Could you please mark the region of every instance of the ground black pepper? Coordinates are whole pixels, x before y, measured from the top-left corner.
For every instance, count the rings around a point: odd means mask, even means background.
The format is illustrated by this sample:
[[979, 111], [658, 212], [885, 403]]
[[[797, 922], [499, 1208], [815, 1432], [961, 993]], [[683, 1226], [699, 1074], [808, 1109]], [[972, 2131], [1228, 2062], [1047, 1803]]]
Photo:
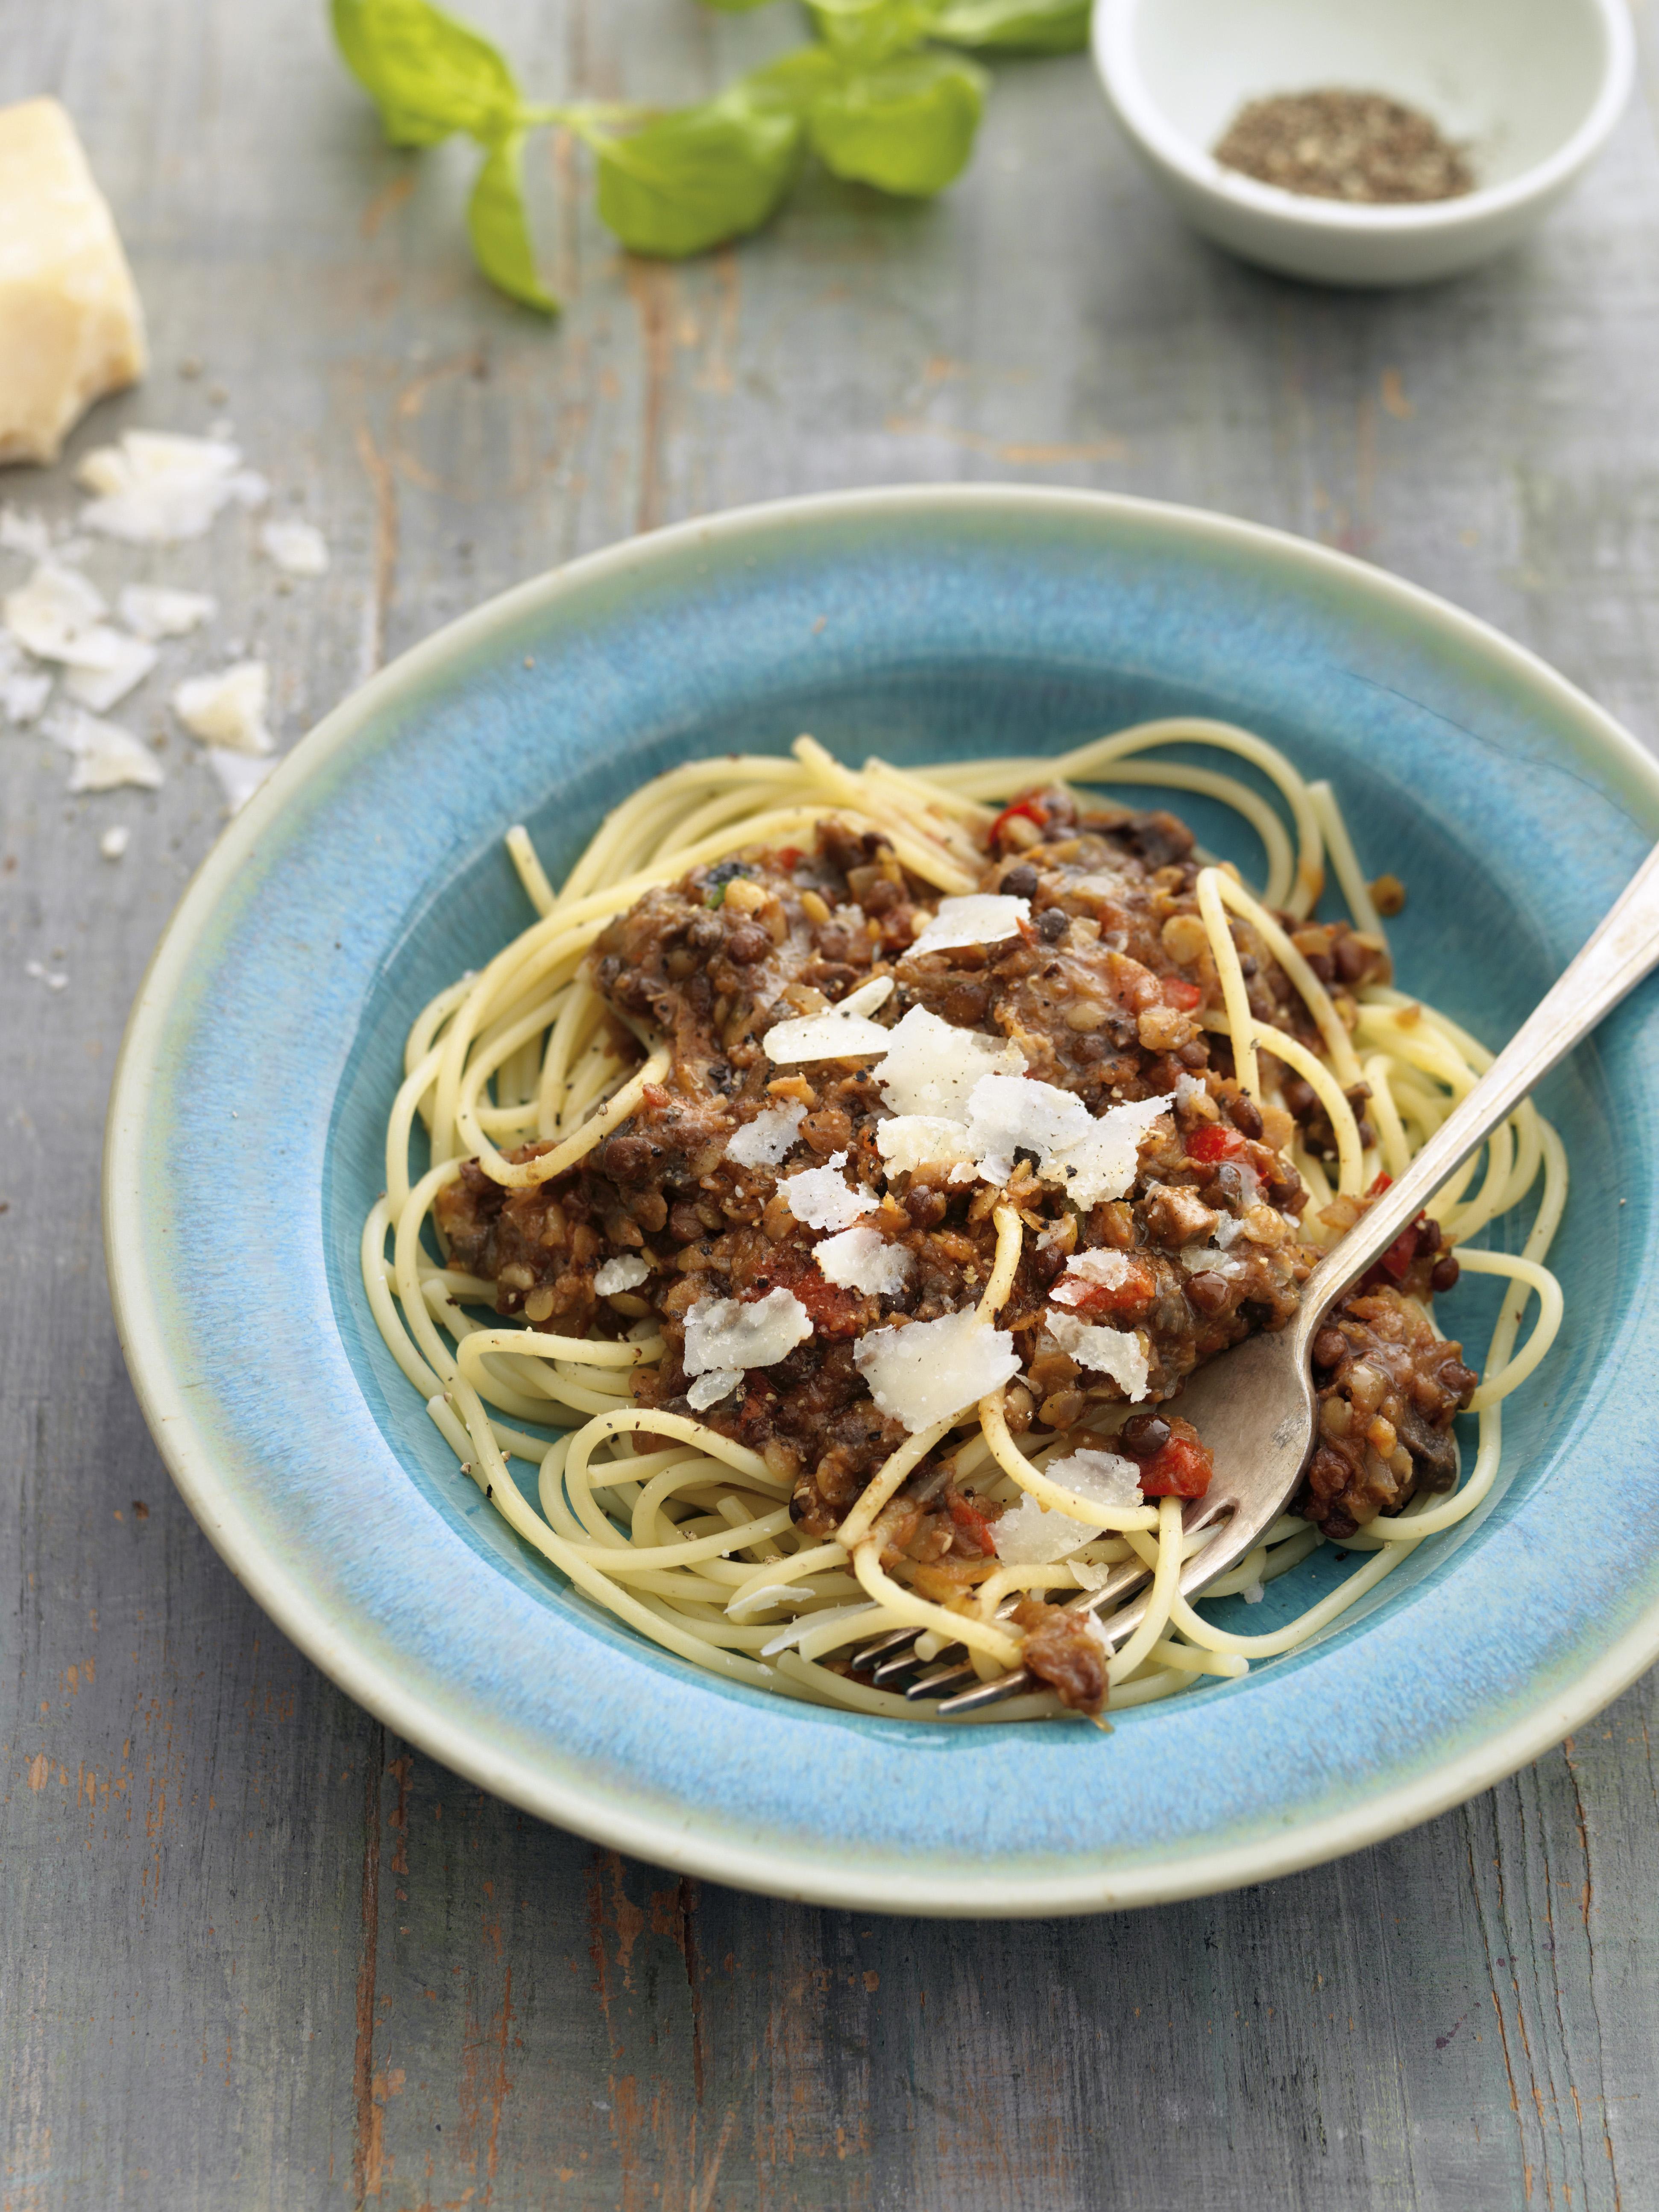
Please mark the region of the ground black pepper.
[[1430, 202], [1460, 196], [1474, 189], [1474, 179], [1460, 149], [1443, 137], [1432, 120], [1420, 112], [1377, 94], [1327, 89], [1254, 100], [1244, 105], [1213, 150], [1217, 161], [1257, 179], [1297, 193], [1368, 204]]

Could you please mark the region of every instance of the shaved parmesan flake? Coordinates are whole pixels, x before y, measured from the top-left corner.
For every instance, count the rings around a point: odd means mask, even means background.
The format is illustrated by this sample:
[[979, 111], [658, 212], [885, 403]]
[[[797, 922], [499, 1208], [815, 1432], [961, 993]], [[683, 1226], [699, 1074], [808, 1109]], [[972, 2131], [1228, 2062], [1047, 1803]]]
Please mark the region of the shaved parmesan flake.
[[874, 1194], [862, 1188], [851, 1188], [841, 1173], [848, 1156], [844, 1150], [832, 1156], [823, 1166], [800, 1171], [779, 1182], [778, 1188], [794, 1218], [806, 1227], [838, 1231], [852, 1225], [877, 1204]]
[[[746, 1369], [773, 1365], [812, 1334], [810, 1316], [793, 1294], [780, 1287], [757, 1301], [744, 1303], [732, 1299], [701, 1300], [686, 1315], [684, 1359], [686, 1373], [694, 1377], [732, 1376], [716, 1395], [723, 1397]], [[713, 1397], [698, 1398], [689, 1391], [692, 1402], [702, 1407], [715, 1401]]]
[[929, 1322], [869, 1331], [858, 1341], [853, 1356], [878, 1409], [915, 1433], [963, 1410], [1020, 1371], [1012, 1334], [981, 1323], [972, 1308]]
[[77, 703], [99, 713], [105, 712], [127, 696], [153, 670], [158, 657], [155, 646], [112, 629], [99, 629], [81, 641], [83, 647], [93, 639], [106, 641], [97, 665], [89, 665], [83, 659], [70, 666], [64, 685], [67, 695]]
[[172, 705], [189, 732], [206, 743], [247, 754], [262, 755], [272, 750], [272, 740], [264, 721], [269, 695], [269, 669], [263, 661], [240, 660], [215, 676], [188, 679], [176, 687]]
[[314, 578], [328, 573], [330, 556], [325, 539], [317, 526], [299, 519], [273, 520], [262, 526], [259, 533], [260, 547], [279, 569], [289, 575]]
[[806, 1109], [800, 1102], [784, 1102], [764, 1109], [735, 1132], [726, 1146], [725, 1157], [740, 1166], [750, 1168], [775, 1166], [783, 1160], [794, 1144]]
[[595, 1272], [594, 1288], [599, 1295], [607, 1297], [632, 1289], [647, 1279], [650, 1273], [649, 1264], [636, 1255], [626, 1255], [608, 1260]]
[[902, 1288], [914, 1270], [915, 1261], [907, 1246], [888, 1243], [872, 1226], [854, 1226], [826, 1239], [816, 1248], [814, 1256], [826, 1279], [836, 1286], [852, 1289], [870, 1296], [893, 1296]]
[[1119, 1289], [1130, 1279], [1131, 1265], [1124, 1254], [1113, 1250], [1091, 1250], [1073, 1257], [1062, 1276], [1049, 1292], [1052, 1301], [1063, 1306], [1074, 1307], [1086, 1303], [1093, 1286]]
[[123, 623], [138, 636], [153, 640], [163, 637], [184, 635], [217, 614], [219, 603], [211, 595], [161, 586], [132, 585], [123, 587], [118, 597], [118, 611]]
[[119, 447], [98, 447], [84, 456], [76, 473], [80, 483], [97, 495], [82, 510], [81, 520], [88, 528], [133, 543], [167, 544], [204, 535], [222, 509], [233, 500], [252, 507], [263, 503], [270, 490], [264, 478], [242, 468], [239, 448], [222, 441], [135, 430], [125, 432]]
[[49, 672], [33, 673], [16, 673], [0, 680], [0, 711], [12, 725], [21, 726], [35, 720], [43, 710], [52, 690], [52, 679]]
[[1049, 1480], [1083, 1497], [1110, 1508], [1133, 1508], [1143, 1504], [1138, 1463], [1127, 1456], [1093, 1448], [1083, 1448], [1061, 1459], [1048, 1461], [1042, 1471]]
[[110, 861], [118, 861], [125, 855], [130, 842], [131, 830], [124, 825], [118, 825], [105, 830], [99, 839], [99, 849], [102, 857]]
[[840, 1014], [871, 1015], [886, 1002], [894, 988], [894, 978], [890, 975], [872, 977], [837, 1002], [834, 1010]]
[[9, 630], [0, 629], [0, 713], [9, 724], [21, 726], [37, 719], [51, 693], [53, 678], [51, 672], [31, 670], [22, 651]]
[[981, 1155], [981, 1178], [994, 1183], [1005, 1183], [1012, 1175], [1017, 1151], [1036, 1154], [1039, 1178], [1061, 1186], [1069, 1199], [1083, 1208], [1123, 1195], [1135, 1178], [1139, 1141], [1152, 1121], [1169, 1109], [1163, 1097], [1116, 1105], [1095, 1118], [1075, 1095], [1034, 1079], [1020, 1079], [999, 1074], [985, 1078], [973, 1091], [968, 1123]]
[[6, 595], [3, 605], [6, 626], [18, 643], [40, 658], [66, 661], [73, 657], [75, 646], [100, 626], [107, 606], [101, 594], [80, 572], [48, 560], [41, 562], [23, 586]]
[[50, 532], [46, 519], [36, 512], [27, 512], [7, 504], [0, 504], [0, 549], [15, 552], [39, 562], [47, 561], [50, 552]]
[[80, 708], [70, 708], [55, 713], [44, 726], [54, 743], [72, 756], [75, 763], [67, 788], [72, 794], [130, 785], [155, 789], [164, 781], [162, 767], [152, 752], [120, 726], [103, 720]]
[[1117, 1382], [1131, 1402], [1138, 1402], [1146, 1395], [1149, 1366], [1146, 1340], [1143, 1333], [1085, 1323], [1071, 1314], [1049, 1314], [1047, 1328], [1059, 1347], [1085, 1367], [1106, 1375]]
[[910, 949], [912, 954], [937, 952], [958, 947], [991, 945], [1017, 936], [1021, 924], [1030, 919], [1030, 907], [1028, 898], [1001, 894], [976, 894], [944, 898]]
[[237, 814], [272, 772], [276, 763], [273, 757], [253, 757], [245, 752], [214, 747], [208, 749], [206, 758], [222, 787], [227, 817]]
[[894, 1034], [844, 1003], [823, 1012], [775, 1023], [764, 1036], [764, 1048], [769, 1059], [778, 1064], [799, 1064], [826, 1060], [869, 1058], [885, 1052]]
[[708, 1410], [736, 1389], [743, 1381], [743, 1370], [739, 1369], [714, 1369], [702, 1374], [690, 1383], [687, 1392], [688, 1403], [696, 1411]]
[[896, 1116], [878, 1126], [875, 1141], [890, 1174], [914, 1171], [921, 1165], [976, 1162], [977, 1154], [967, 1126], [961, 1122], [944, 1116], [911, 1115]]
[[1250, 1273], [1249, 1262], [1244, 1257], [1212, 1244], [1208, 1246], [1194, 1243], [1182, 1248], [1179, 1255], [1181, 1265], [1190, 1274], [1206, 1271], [1229, 1281], [1243, 1279]]
[[[1007, 1564], [1048, 1565], [1063, 1559], [1101, 1534], [1103, 1524], [1079, 1521], [1055, 1509], [1044, 1510], [1035, 1498], [1024, 1496], [1017, 1508], [993, 1524], [993, 1539], [999, 1559]], [[1136, 1507], [1143, 1504], [1136, 1463], [1115, 1454], [1085, 1448], [1046, 1464], [1042, 1471], [1048, 1480], [1081, 1497], [1112, 1509]]]
[[995, 1074], [1010, 1079], [1020, 1074], [1026, 1064], [1018, 1047], [955, 1028], [923, 1007], [913, 1006], [892, 1031], [884, 1033], [885, 1056], [873, 1071], [886, 1103], [897, 1116], [944, 1117], [966, 1122], [969, 1096], [979, 1080]]

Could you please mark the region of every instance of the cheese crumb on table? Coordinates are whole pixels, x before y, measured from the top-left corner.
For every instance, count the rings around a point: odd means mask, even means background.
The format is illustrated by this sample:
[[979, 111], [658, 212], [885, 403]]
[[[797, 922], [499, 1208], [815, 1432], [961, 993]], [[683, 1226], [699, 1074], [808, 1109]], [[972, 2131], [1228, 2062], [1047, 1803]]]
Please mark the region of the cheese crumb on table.
[[185, 680], [173, 692], [173, 706], [189, 733], [209, 744], [249, 755], [270, 754], [273, 743], [264, 720], [269, 696], [269, 668], [262, 660], [239, 660], [216, 675]]
[[258, 507], [269, 497], [270, 484], [258, 471], [242, 468], [240, 449], [226, 441], [135, 429], [124, 432], [118, 447], [97, 447], [85, 455], [76, 471], [77, 481], [97, 495], [82, 509], [81, 523], [100, 533], [137, 544], [169, 544], [204, 535], [223, 507], [234, 500], [246, 507]]
[[326, 574], [330, 565], [329, 550], [322, 532], [313, 525], [300, 520], [276, 520], [264, 524], [258, 533], [261, 548], [280, 570], [293, 576], [314, 577]]
[[218, 612], [218, 601], [211, 595], [163, 586], [132, 585], [122, 587], [118, 598], [118, 610], [122, 621], [136, 635], [150, 640], [187, 635], [202, 623], [213, 618]]
[[72, 757], [74, 765], [67, 788], [72, 794], [132, 785], [147, 788], [158, 788], [165, 780], [161, 765], [152, 752], [119, 725], [106, 721], [80, 708], [71, 708], [54, 713], [44, 726], [53, 742]]
[[0, 110], [0, 463], [56, 461], [66, 434], [94, 399], [136, 382], [148, 367], [140, 304], [109, 208], [95, 185], [68, 112], [55, 100], [40, 97]]
[[118, 861], [125, 855], [130, 842], [131, 830], [124, 824], [106, 829], [99, 838], [99, 851], [106, 860]]

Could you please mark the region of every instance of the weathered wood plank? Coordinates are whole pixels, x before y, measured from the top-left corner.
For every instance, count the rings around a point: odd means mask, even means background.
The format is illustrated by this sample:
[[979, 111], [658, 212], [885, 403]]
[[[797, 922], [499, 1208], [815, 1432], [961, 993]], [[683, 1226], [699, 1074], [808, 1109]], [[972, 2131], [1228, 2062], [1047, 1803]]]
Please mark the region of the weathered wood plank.
[[[0, 2205], [206, 2212], [236, 2205], [922, 2209], [1284, 2204], [1304, 2212], [1488, 2212], [1659, 2203], [1652, 2063], [1659, 1990], [1651, 1680], [1516, 1781], [1393, 1844], [1262, 1890], [1086, 1924], [942, 1926], [777, 1906], [615, 1859], [494, 1803], [386, 1737], [263, 1623], [173, 1498], [132, 1403], [111, 1334], [96, 1226], [98, 1135], [114, 1043], [149, 944], [220, 818], [217, 789], [175, 733], [163, 792], [70, 802], [48, 747], [0, 734], [0, 1247], [11, 1264], [0, 1365], [8, 1605], [0, 1725], [0, 2009], [9, 2090]], [[1659, 312], [1659, 172], [1650, 110], [1632, 113], [1603, 167], [1534, 246], [1456, 286], [1353, 300], [1262, 278], [1189, 240], [1109, 135], [1083, 63], [1005, 69], [973, 175], [935, 207], [898, 210], [818, 179], [766, 238], [683, 269], [631, 265], [558, 191], [575, 158], [556, 143], [535, 155], [548, 263], [570, 307], [556, 330], [496, 301], [469, 273], [459, 228], [465, 162], [389, 154], [329, 55], [319, 9], [162, 0], [146, 9], [0, 9], [0, 99], [60, 90], [118, 208], [150, 314], [158, 366], [148, 388], [100, 411], [81, 446], [125, 421], [198, 429], [221, 412], [335, 550], [330, 581], [278, 593], [241, 526], [165, 557], [92, 556], [101, 581], [149, 572], [220, 592], [216, 648], [240, 637], [269, 652], [285, 743], [375, 665], [482, 597], [553, 561], [690, 512], [800, 489], [953, 477], [1099, 485], [1222, 507], [1347, 546], [1462, 600], [1535, 646], [1654, 738], [1659, 435], [1647, 398]], [[682, 0], [477, 0], [538, 89], [684, 99], [794, 35], [785, 11], [716, 20]], [[3, 495], [72, 513], [64, 471], [6, 480]], [[177, 649], [129, 719], [163, 729], [165, 683], [207, 656]], [[118, 868], [95, 859], [96, 832], [118, 819], [135, 833]], [[70, 973], [59, 994], [26, 975], [32, 958]]]

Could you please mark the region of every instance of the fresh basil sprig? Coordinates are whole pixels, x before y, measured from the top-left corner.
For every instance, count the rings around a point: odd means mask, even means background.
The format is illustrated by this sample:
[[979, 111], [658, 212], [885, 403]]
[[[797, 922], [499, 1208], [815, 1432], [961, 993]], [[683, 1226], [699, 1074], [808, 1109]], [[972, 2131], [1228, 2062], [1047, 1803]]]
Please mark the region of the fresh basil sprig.
[[[468, 229], [481, 272], [519, 302], [549, 313], [560, 305], [538, 276], [522, 184], [523, 142], [534, 127], [562, 124], [590, 149], [596, 166], [598, 214], [629, 249], [679, 258], [759, 228], [787, 197], [810, 150], [835, 174], [898, 196], [930, 197], [951, 184], [970, 158], [990, 80], [982, 68], [944, 48], [1066, 52], [1086, 42], [1089, 0], [807, 0], [818, 41], [738, 79], [712, 100], [668, 113], [589, 103], [550, 106], [525, 103], [508, 62], [486, 39], [428, 0], [330, 0], [334, 35], [348, 67], [377, 103], [388, 141], [401, 147], [429, 147], [457, 134], [471, 137], [484, 154], [468, 209]], [[724, 13], [747, 12], [767, 0], [704, 0]]]

